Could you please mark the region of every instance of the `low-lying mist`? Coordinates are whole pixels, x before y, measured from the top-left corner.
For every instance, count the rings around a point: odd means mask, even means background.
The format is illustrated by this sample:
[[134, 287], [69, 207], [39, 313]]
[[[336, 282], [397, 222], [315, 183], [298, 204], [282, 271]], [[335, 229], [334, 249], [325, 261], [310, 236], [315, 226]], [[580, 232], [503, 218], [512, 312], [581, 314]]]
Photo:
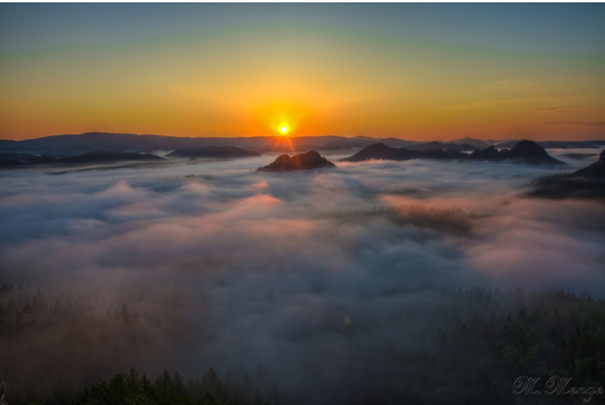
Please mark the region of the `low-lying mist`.
[[[442, 289], [479, 287], [493, 289], [583, 292], [605, 299], [605, 211], [602, 203], [576, 200], [555, 201], [526, 198], [523, 187], [535, 177], [562, 169], [504, 163], [460, 163], [429, 161], [338, 163], [338, 156], [330, 156], [338, 168], [304, 172], [272, 173], [254, 171], [274, 159], [270, 156], [231, 161], [200, 161], [154, 166], [78, 171], [51, 176], [42, 168], [0, 171], [0, 250], [1, 282], [15, 287], [0, 293], [4, 319], [24, 327], [5, 327], [0, 335], [0, 345], [12, 348], [3, 356], [0, 373], [13, 382], [13, 393], [31, 392], [42, 397], [58, 386], [88, 382], [134, 367], [153, 376], [168, 368], [193, 377], [212, 367], [220, 373], [243, 368], [253, 373], [262, 364], [268, 389], [276, 388], [282, 403], [318, 404], [351, 403], [351, 396], [361, 398], [377, 386], [378, 374], [388, 369], [391, 377], [412, 374], [425, 366], [415, 361], [413, 355], [432, 348], [421, 336], [423, 330], [440, 331], [444, 319], [433, 314], [452, 305]], [[505, 313], [507, 303], [503, 298], [499, 314]]]

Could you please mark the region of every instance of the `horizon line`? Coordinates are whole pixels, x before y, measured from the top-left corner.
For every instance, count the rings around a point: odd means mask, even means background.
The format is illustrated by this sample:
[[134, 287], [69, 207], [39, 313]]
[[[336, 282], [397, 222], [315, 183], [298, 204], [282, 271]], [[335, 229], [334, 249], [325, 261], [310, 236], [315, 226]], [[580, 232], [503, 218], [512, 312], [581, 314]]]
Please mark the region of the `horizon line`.
[[286, 138], [291, 139], [299, 138], [332, 137], [351, 139], [358, 138], [368, 138], [380, 140], [389, 139], [396, 139], [402, 141], [425, 142], [450, 142], [465, 139], [484, 141], [517, 141], [526, 139], [538, 142], [576, 142], [599, 141], [605, 141], [605, 136], [602, 138], [589, 139], [541, 140], [534, 140], [529, 137], [505, 138], [481, 138], [465, 136], [465, 137], [449, 139], [441, 139], [421, 140], [410, 138], [401, 138], [393, 136], [378, 136], [356, 135], [351, 136], [326, 134], [322, 135], [287, 136], [277, 135], [258, 135], [244, 136], [240, 135], [230, 136], [187, 136], [141, 133], [119, 132], [86, 131], [88, 132], [46, 135], [33, 138], [18, 139], [12, 139], [0, 138], [0, 141], [17, 142], [29, 141], [53, 137], [68, 136], [79, 136], [91, 134], [123, 135], [144, 136], [154, 136], [172, 138], [195, 139], [230, 139], [253, 138]]

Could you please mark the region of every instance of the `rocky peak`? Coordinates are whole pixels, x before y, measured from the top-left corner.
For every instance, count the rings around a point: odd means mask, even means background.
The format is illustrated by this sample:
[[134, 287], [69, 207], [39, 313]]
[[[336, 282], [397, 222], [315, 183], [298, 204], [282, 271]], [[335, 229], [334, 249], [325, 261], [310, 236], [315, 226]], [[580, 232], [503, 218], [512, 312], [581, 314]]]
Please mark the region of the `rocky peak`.
[[535, 142], [527, 140], [522, 140], [517, 143], [509, 152], [509, 157], [514, 158], [532, 159], [533, 158], [543, 158], [550, 157], [544, 148]]
[[327, 167], [335, 167], [334, 163], [321, 156], [317, 151], [313, 150], [296, 156], [282, 155], [276, 158], [274, 162], [266, 166], [259, 168], [259, 170], [266, 171], [279, 171], [283, 170], [287, 171], [296, 170], [302, 170], [315, 169]]

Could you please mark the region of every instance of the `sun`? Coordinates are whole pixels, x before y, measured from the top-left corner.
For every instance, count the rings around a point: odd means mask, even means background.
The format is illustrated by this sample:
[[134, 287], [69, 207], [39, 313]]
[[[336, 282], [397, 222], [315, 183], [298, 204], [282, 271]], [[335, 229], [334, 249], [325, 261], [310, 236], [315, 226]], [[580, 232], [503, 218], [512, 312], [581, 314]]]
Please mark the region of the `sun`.
[[290, 132], [290, 128], [288, 124], [284, 123], [283, 123], [278, 126], [278, 132], [282, 135], [286, 135]]

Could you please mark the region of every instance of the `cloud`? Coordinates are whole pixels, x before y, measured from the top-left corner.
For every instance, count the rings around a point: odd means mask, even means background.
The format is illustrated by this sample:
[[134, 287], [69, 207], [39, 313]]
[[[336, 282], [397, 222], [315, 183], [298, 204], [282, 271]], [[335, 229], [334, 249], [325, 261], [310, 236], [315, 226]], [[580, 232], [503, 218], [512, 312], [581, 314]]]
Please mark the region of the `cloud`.
[[520, 80], [514, 80], [508, 79], [506, 80], [499, 80], [492, 84], [488, 88], [489, 90], [498, 91], [518, 91], [532, 89], [536, 87], [539, 83], [534, 81]]
[[[4, 338], [2, 344], [18, 347], [4, 364], [31, 364], [44, 371], [71, 352], [70, 367], [84, 376], [115, 372], [134, 365], [152, 374], [169, 367], [194, 376], [211, 366], [222, 372], [241, 366], [253, 371], [261, 362], [285, 398], [301, 398], [301, 387], [317, 387], [304, 393], [313, 403], [334, 403], [353, 381], [360, 391], [371, 385], [371, 379], [361, 378], [355, 370], [380, 363], [400, 368], [392, 358], [377, 355], [385, 346], [401, 351], [421, 348], [412, 331], [426, 326], [428, 320], [395, 321], [403, 309], [412, 308], [419, 302], [440, 302], [438, 291], [444, 287], [479, 286], [538, 289], [563, 288], [602, 297], [605, 217], [601, 205], [584, 201], [551, 201], [522, 198], [521, 188], [533, 178], [557, 169], [489, 162], [461, 163], [430, 161], [339, 163], [335, 169], [294, 173], [259, 173], [252, 170], [273, 160], [273, 156], [235, 161], [169, 165], [159, 169], [151, 168], [75, 172], [53, 177], [40, 170], [2, 171], [0, 259], [5, 269], [3, 282], [23, 283], [30, 298], [40, 286], [52, 304], [56, 298], [80, 296], [78, 305], [68, 307], [64, 323], [49, 332]], [[31, 349], [50, 339], [55, 343], [49, 355], [33, 355]], [[139, 321], [123, 326], [122, 306]], [[71, 323], [80, 312], [86, 321]]]
[[481, 108], [491, 108], [501, 106], [505, 106], [515, 104], [531, 102], [541, 101], [545, 100], [542, 98], [520, 97], [516, 97], [512, 98], [502, 99], [486, 100], [478, 101], [466, 104], [453, 106], [456, 108], [470, 109]]
[[546, 107], [544, 108], [535, 108], [534, 111], [543, 111], [547, 112], [564, 113], [578, 111], [588, 111], [592, 110], [590, 108], [580, 107]]
[[547, 122], [548, 124], [559, 125], [576, 125], [594, 127], [605, 127], [605, 121], [585, 122], [574, 122], [556, 121], [554, 122], [550, 121], [552, 122]]

